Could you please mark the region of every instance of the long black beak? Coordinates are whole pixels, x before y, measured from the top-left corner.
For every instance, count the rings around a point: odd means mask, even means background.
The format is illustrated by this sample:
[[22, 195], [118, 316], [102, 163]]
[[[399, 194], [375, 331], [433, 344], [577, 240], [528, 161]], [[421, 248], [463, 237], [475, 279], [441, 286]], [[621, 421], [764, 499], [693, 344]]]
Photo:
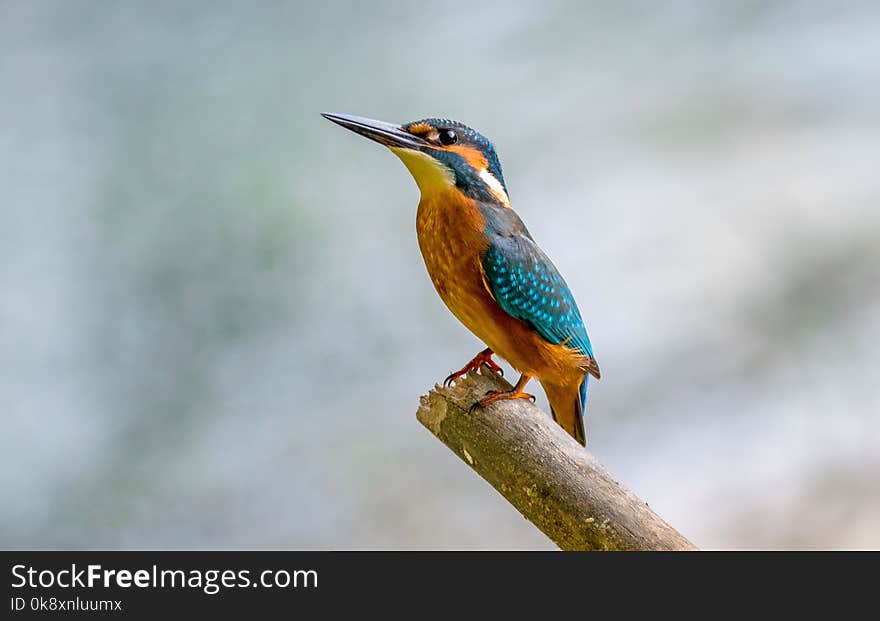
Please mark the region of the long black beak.
[[413, 149], [420, 149], [428, 145], [424, 140], [406, 131], [399, 125], [352, 115], [329, 113], [322, 113], [322, 116], [339, 125], [386, 146]]

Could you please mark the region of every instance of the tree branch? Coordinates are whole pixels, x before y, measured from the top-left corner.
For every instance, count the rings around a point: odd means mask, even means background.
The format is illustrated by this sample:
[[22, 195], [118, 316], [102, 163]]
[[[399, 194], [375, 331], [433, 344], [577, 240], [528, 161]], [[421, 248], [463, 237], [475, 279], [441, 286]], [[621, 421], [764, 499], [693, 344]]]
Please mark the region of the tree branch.
[[647, 505], [614, 479], [601, 463], [571, 438], [544, 412], [524, 400], [504, 401], [468, 414], [468, 407], [490, 390], [508, 390], [512, 387], [504, 380], [487, 370], [479, 374], [472, 373], [452, 388], [435, 387], [428, 395], [422, 397], [417, 419], [501, 494], [532, 523], [564, 550], [696, 550], [695, 546], [653, 512]]

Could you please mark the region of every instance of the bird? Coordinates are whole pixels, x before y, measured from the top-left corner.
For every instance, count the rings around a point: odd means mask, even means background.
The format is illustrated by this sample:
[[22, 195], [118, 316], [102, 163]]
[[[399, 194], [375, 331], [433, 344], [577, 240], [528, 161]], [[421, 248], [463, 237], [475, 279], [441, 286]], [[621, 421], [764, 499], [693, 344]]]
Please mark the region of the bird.
[[589, 376], [600, 379], [600, 370], [580, 312], [570, 288], [546, 253], [540, 248], [517, 213], [513, 210], [497, 153], [491, 141], [477, 131], [457, 121], [431, 117], [400, 125], [347, 114], [321, 113], [326, 119], [389, 148], [406, 165], [421, 193], [416, 216], [416, 229], [421, 255], [437, 293], [454, 316], [487, 346], [460, 370], [449, 375], [443, 383], [448, 386], [485, 365], [494, 372], [504, 374], [492, 355], [505, 359], [521, 375], [511, 391], [491, 391], [473, 405], [471, 411], [505, 400], [536, 398], [524, 390], [533, 377], [540, 382], [547, 396], [553, 419], [581, 445], [586, 446], [584, 420]]

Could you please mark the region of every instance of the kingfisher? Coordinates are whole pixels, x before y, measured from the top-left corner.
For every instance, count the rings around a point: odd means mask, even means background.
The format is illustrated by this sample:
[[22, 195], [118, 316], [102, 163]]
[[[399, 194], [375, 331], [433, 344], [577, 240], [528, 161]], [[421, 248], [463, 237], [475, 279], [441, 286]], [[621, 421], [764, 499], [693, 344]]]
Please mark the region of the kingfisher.
[[512, 391], [490, 391], [470, 408], [484, 408], [501, 400], [535, 399], [524, 390], [532, 377], [540, 381], [548, 399], [554, 420], [581, 445], [586, 446], [584, 419], [589, 375], [600, 379], [600, 371], [580, 312], [567, 283], [512, 208], [495, 146], [484, 136], [460, 122], [436, 118], [428, 118], [399, 125], [346, 114], [324, 113], [326, 119], [383, 145], [400, 158], [413, 177], [421, 193], [415, 222], [419, 247], [434, 288], [453, 315], [488, 347], [443, 382], [447, 386], [485, 365], [496, 373], [504, 373], [491, 356], [498, 355], [521, 374]]

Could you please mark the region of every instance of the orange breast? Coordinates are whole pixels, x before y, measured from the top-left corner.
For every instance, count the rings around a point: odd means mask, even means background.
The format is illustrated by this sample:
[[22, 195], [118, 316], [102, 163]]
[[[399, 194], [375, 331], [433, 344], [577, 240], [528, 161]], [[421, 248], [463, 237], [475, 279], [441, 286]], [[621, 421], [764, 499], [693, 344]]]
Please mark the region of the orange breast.
[[584, 374], [572, 365], [571, 355], [559, 346], [550, 344], [525, 324], [507, 314], [494, 300], [484, 285], [480, 257], [488, 244], [484, 232], [484, 218], [471, 200], [452, 190], [422, 198], [417, 212], [417, 230], [419, 245], [429, 275], [438, 293], [453, 315], [483, 342], [520, 372], [535, 376], [543, 380], [567, 381]]

